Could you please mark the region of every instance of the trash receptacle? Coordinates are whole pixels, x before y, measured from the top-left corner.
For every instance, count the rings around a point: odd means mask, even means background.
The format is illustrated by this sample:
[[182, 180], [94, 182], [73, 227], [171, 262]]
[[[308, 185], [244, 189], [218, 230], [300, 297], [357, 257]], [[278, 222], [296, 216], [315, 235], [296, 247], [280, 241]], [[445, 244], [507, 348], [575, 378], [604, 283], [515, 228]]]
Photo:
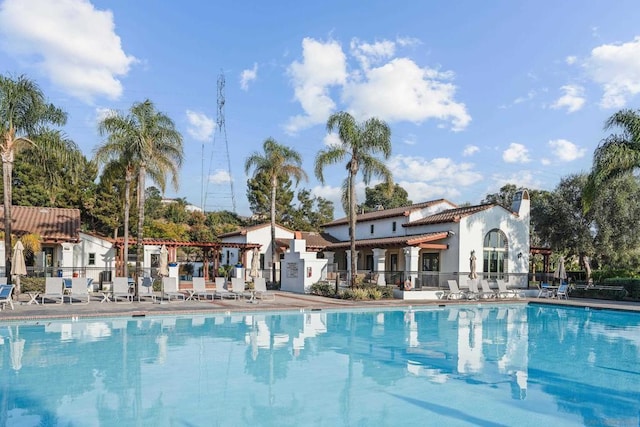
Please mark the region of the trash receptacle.
[[57, 272], [57, 277], [63, 277], [63, 273], [62, 269], [58, 269]]

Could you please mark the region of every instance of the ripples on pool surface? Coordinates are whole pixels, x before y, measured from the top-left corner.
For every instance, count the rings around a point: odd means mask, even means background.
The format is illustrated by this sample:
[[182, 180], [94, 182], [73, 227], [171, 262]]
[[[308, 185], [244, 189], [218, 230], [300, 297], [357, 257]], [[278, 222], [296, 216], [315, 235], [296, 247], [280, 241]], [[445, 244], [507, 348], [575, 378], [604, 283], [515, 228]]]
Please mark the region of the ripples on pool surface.
[[0, 324], [0, 419], [5, 426], [161, 426], [180, 425], [205, 426], [362, 425], [366, 426], [411, 425], [639, 425], [640, 381], [638, 358], [640, 354], [640, 318], [637, 314], [530, 305], [496, 306], [485, 305], [403, 311], [354, 311], [218, 316], [121, 318]]

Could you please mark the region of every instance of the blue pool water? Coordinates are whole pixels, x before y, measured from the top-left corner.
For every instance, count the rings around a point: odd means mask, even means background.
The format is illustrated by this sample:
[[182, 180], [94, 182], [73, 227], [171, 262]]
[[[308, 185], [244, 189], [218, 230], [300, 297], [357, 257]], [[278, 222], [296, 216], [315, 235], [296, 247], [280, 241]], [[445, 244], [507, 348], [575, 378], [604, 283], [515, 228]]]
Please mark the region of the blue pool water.
[[88, 319], [73, 321], [44, 321], [0, 324], [0, 426], [329, 426], [518, 425], [547, 426], [590, 425], [638, 426], [640, 421], [640, 315], [627, 313], [519, 304], [515, 305], [442, 307], [395, 311], [361, 311], [278, 313], [252, 313], [243, 315]]

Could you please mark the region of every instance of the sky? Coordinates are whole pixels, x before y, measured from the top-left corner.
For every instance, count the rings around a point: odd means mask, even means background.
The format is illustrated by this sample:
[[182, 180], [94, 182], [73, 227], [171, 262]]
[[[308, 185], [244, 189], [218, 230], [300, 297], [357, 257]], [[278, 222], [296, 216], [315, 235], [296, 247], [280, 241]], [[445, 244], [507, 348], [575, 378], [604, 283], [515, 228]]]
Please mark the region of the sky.
[[[611, 132], [603, 128], [606, 119], [622, 108], [636, 109], [640, 99], [640, 1], [619, 0], [615, 2], [571, 0], [508, 1], [335, 1], [262, 1], [44, 0], [0, 0], [0, 74], [16, 76], [24, 74], [37, 82], [49, 101], [69, 113], [64, 131], [89, 158], [103, 139], [97, 132], [97, 122], [110, 110], [125, 112], [135, 103], [150, 99], [157, 109], [172, 118], [184, 138], [184, 162], [177, 191], [167, 186], [165, 197], [180, 197], [207, 210], [234, 209], [241, 215], [251, 215], [246, 195], [245, 159], [253, 152], [261, 152], [264, 139], [271, 137], [300, 153], [309, 179], [298, 186], [335, 202], [336, 217], [343, 216], [339, 196], [346, 173], [344, 165], [328, 166], [323, 184], [314, 177], [314, 160], [318, 151], [336, 142], [337, 136], [327, 133], [326, 121], [333, 112], [348, 111], [360, 122], [374, 116], [390, 124], [393, 150], [387, 165], [414, 203], [441, 198], [457, 203], [477, 203], [506, 184], [553, 191], [562, 177], [590, 170], [594, 148]], [[218, 80], [225, 79], [223, 115], [219, 114]], [[358, 200], [364, 201], [364, 183], [358, 183]], [[224, 128], [216, 125], [224, 117]]]

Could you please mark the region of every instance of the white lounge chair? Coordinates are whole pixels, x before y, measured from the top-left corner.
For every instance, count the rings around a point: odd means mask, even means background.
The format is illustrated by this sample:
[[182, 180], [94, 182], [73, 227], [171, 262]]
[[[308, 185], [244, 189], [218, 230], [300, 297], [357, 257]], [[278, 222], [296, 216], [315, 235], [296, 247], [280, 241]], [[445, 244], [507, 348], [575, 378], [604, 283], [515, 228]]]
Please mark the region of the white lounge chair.
[[547, 284], [544, 284], [540, 285], [539, 283], [535, 283], [538, 290], [538, 293], [537, 298], [549, 298], [553, 296], [553, 290], [549, 289]]
[[556, 292], [556, 296], [558, 299], [562, 299], [563, 298], [567, 300], [568, 300], [568, 286], [566, 283], [562, 283], [558, 288]]
[[176, 300], [180, 300], [185, 301], [185, 295], [179, 291], [177, 278], [173, 277], [163, 277], [162, 280], [164, 297], [165, 295], [170, 302], [172, 298]]
[[501, 298], [517, 298], [519, 297], [519, 293], [514, 289], [508, 289], [506, 283], [501, 279], [497, 279], [496, 281], [498, 288], [498, 297]]
[[14, 307], [12, 299], [12, 292], [14, 288], [14, 285], [1, 284], [0, 287], [0, 305], [1, 309], [5, 308], [8, 303], [13, 311]]
[[64, 300], [63, 285], [63, 279], [58, 277], [45, 277], [45, 292], [40, 295], [41, 301], [44, 305], [45, 299], [55, 300], [59, 300], [61, 304]]
[[462, 291], [459, 288], [458, 284], [456, 280], [448, 280], [449, 291], [445, 293], [446, 300], [447, 299], [464, 299], [466, 298], [466, 294]]
[[479, 297], [487, 299], [492, 298], [496, 298], [497, 296], [495, 291], [491, 289], [489, 284], [487, 280], [483, 279], [480, 281], [482, 290]]
[[226, 286], [227, 283], [225, 277], [215, 277], [215, 286], [214, 299], [217, 298], [223, 299], [224, 298], [230, 298], [237, 299], [237, 295], [232, 292], [229, 292]]
[[204, 277], [193, 277], [193, 282], [194, 296], [201, 300], [203, 296], [207, 300], [210, 296], [213, 300], [215, 296], [215, 291], [207, 291]]
[[467, 299], [478, 299], [480, 296], [480, 292], [479, 292], [476, 279], [470, 279], [467, 281], [469, 290], [467, 293]]
[[231, 292], [237, 295], [237, 298], [246, 297], [251, 297], [251, 293], [246, 291], [246, 284], [242, 278], [239, 278], [235, 277], [231, 279], [231, 288], [230, 292]]
[[0, 284], [2, 285], [6, 285], [7, 283], [7, 277], [0, 277]]
[[254, 277], [254, 298], [265, 300], [275, 300], [275, 293], [268, 291], [266, 287], [266, 279], [261, 277]]
[[151, 298], [152, 302], [156, 302], [157, 294], [154, 290], [153, 284], [154, 284], [153, 278], [149, 277], [138, 277], [139, 284], [138, 289], [138, 302], [143, 298]]
[[90, 296], [89, 289], [87, 285], [87, 279], [85, 278], [76, 277], [71, 279], [71, 291], [69, 295], [69, 303], [72, 304], [74, 299], [84, 300], [86, 298], [87, 305], [90, 301]]
[[123, 299], [127, 301], [125, 302], [132, 303], [133, 301], [134, 295], [130, 292], [129, 281], [128, 277], [114, 277], [112, 285], [112, 294], [114, 302], [118, 302], [118, 299]]

